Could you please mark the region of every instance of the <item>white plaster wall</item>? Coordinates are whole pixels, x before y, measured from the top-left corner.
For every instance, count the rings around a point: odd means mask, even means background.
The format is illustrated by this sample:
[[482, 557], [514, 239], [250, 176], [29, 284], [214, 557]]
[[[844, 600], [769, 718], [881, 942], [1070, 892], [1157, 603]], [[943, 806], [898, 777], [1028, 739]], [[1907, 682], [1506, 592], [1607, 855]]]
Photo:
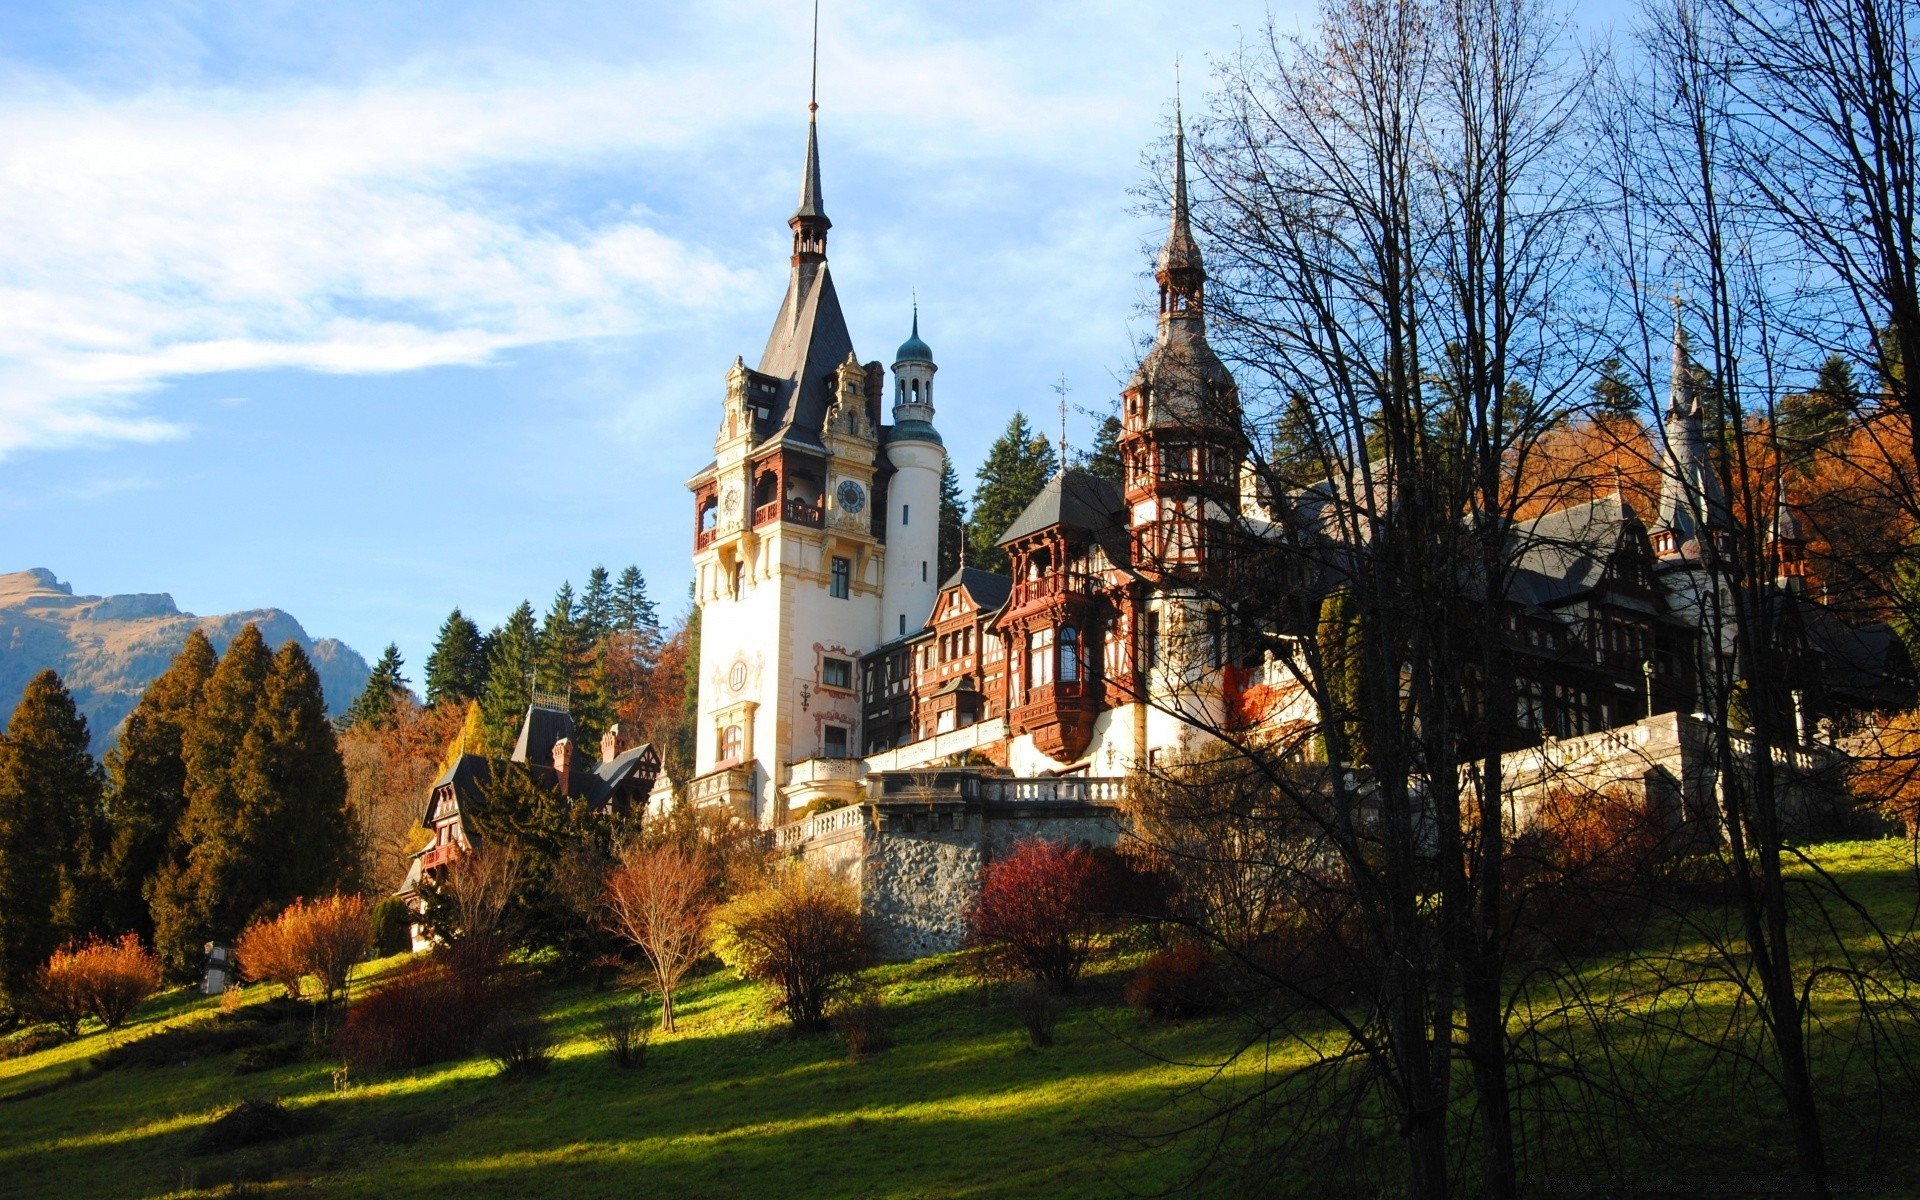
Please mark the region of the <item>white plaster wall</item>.
[[938, 573], [939, 481], [945, 461], [945, 450], [934, 442], [907, 441], [890, 444], [886, 452], [896, 471], [888, 485], [887, 552], [882, 604], [877, 629], [878, 644], [923, 627], [932, 611], [940, 582]]

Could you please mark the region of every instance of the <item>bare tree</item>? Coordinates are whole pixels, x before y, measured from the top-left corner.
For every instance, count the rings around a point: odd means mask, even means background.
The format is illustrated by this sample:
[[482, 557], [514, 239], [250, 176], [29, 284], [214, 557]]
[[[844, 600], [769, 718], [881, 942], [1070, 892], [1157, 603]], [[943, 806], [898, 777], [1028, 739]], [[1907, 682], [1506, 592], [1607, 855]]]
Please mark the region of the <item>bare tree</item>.
[[605, 918], [617, 935], [634, 945], [646, 957], [661, 996], [660, 1030], [675, 1031], [674, 994], [685, 975], [705, 953], [708, 946], [707, 926], [715, 904], [710, 867], [697, 847], [670, 842], [630, 846], [608, 878], [604, 895]]

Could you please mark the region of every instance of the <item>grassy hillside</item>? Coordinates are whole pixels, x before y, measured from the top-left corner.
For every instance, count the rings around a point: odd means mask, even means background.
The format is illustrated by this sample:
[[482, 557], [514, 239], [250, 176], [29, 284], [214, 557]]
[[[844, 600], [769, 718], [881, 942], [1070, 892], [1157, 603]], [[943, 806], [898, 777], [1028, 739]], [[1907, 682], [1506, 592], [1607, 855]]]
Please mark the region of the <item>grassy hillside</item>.
[[[545, 1076], [509, 1080], [479, 1059], [397, 1076], [337, 1081], [331, 1064], [282, 1054], [306, 1039], [308, 1015], [286, 1016], [263, 986], [246, 990], [239, 1012], [182, 992], [155, 1001], [133, 1026], [0, 1062], [0, 1196], [136, 1197], [243, 1194], [331, 1197], [865, 1197], [1112, 1196], [1180, 1186], [1192, 1149], [1147, 1150], [1129, 1136], [1163, 1126], [1175, 1086], [1206, 1079], [1204, 1063], [1243, 1033], [1231, 1018], [1166, 1025], [1145, 1020], [1118, 1002], [1127, 958], [1108, 960], [1061, 1022], [1058, 1045], [1036, 1052], [1004, 1005], [967, 981], [950, 957], [879, 968], [868, 974], [894, 1016], [896, 1045], [861, 1062], [848, 1061], [836, 1037], [789, 1040], [762, 993], [719, 970], [696, 981], [681, 998], [682, 1033], [654, 1038], [644, 1068], [618, 1070], [597, 1043], [600, 1014], [628, 994], [557, 985], [541, 994], [559, 1048]], [[1711, 1070], [1684, 1104], [1697, 1123], [1698, 1160], [1618, 1163], [1616, 1184], [1570, 1179], [1554, 1194], [1690, 1197], [1783, 1194], [1787, 1148], [1763, 1095], [1717, 1085]], [[1833, 1134], [1852, 1196], [1920, 1196], [1912, 1112], [1837, 1112]], [[1850, 877], [1881, 917], [1905, 928], [1916, 898], [1895, 844], [1826, 847], [1821, 863]], [[296, 1135], [249, 1149], [197, 1155], [193, 1143], [212, 1118], [248, 1096], [281, 1100], [301, 1121]], [[1245, 1182], [1215, 1176], [1208, 1191], [1233, 1196]]]

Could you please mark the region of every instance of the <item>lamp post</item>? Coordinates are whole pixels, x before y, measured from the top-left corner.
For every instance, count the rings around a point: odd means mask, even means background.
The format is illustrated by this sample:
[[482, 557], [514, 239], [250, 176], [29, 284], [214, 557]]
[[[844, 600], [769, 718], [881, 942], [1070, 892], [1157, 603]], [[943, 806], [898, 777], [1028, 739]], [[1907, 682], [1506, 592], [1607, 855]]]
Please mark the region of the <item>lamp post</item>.
[[1653, 683], [1655, 675], [1655, 665], [1653, 660], [1650, 656], [1643, 663], [1643, 672], [1646, 682], [1646, 715], [1649, 719], [1653, 714]]

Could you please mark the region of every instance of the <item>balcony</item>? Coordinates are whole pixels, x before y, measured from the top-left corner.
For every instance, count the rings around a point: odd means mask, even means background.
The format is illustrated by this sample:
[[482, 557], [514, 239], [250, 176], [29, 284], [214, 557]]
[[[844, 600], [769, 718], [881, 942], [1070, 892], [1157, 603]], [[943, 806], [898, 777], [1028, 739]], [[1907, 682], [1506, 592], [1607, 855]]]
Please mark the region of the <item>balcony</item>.
[[696, 534], [695, 547], [697, 551], [703, 550], [711, 546], [717, 538], [719, 531], [717, 527], [698, 530]]
[[1010, 607], [1017, 608], [1032, 602], [1062, 595], [1091, 595], [1095, 590], [1095, 581], [1092, 576], [1077, 574], [1048, 574], [1036, 579], [1021, 580], [1014, 585]]
[[795, 763], [789, 769], [788, 784], [792, 786], [831, 783], [857, 782], [865, 778], [867, 771], [865, 760], [858, 758], [837, 758], [815, 757]]
[[981, 800], [988, 803], [1005, 804], [1044, 803], [1068, 803], [1118, 806], [1125, 798], [1126, 780], [1116, 778], [1066, 777], [1061, 778], [1009, 779], [981, 779], [979, 785]]
[[824, 510], [821, 506], [808, 503], [804, 497], [794, 496], [782, 501], [774, 501], [754, 507], [751, 524], [756, 528], [779, 520], [818, 528], [824, 525]]
[[695, 807], [726, 806], [748, 813], [752, 813], [753, 787], [753, 771], [749, 765], [733, 765], [720, 768], [688, 781], [686, 792], [687, 801]]

